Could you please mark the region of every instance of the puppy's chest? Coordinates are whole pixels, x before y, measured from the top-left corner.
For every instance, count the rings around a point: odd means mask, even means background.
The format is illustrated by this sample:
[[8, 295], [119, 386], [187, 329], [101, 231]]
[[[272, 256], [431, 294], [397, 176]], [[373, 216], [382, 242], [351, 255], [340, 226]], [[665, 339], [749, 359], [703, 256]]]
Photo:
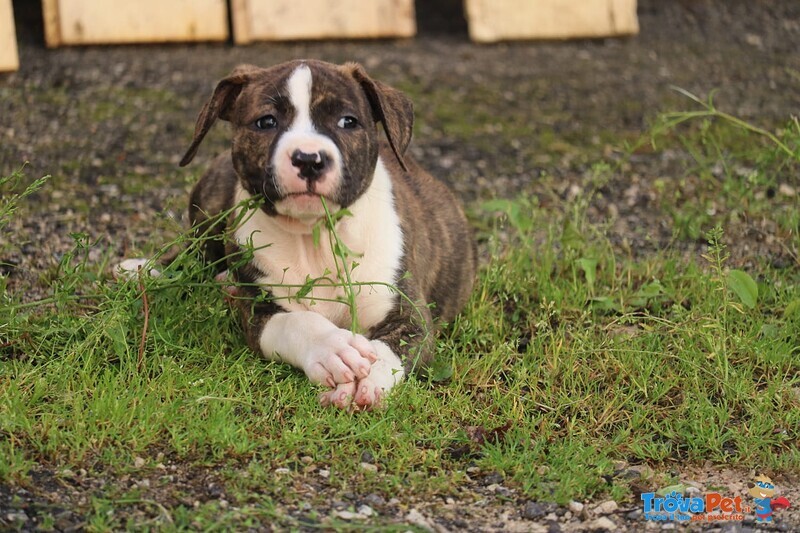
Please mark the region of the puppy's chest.
[[320, 231], [319, 242], [315, 242], [311, 235], [297, 235], [256, 231], [251, 233], [255, 250], [253, 262], [264, 275], [258, 282], [271, 292], [277, 304], [288, 311], [308, 310], [321, 314], [339, 327], [350, 328], [352, 319], [348, 295], [348, 290], [354, 299], [360, 330], [366, 331], [383, 321], [394, 306], [396, 296], [392, 290], [397, 280], [400, 262], [400, 257], [386, 239], [391, 240], [391, 235], [384, 235], [382, 240], [362, 226], [353, 231], [337, 231], [339, 238], [348, 250], [344, 257], [333, 253], [327, 230]]

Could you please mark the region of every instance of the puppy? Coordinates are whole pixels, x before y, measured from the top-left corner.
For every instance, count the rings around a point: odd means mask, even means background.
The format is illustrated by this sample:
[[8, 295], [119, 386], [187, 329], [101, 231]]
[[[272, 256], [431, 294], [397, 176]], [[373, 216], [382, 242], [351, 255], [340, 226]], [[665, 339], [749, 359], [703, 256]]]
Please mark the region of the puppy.
[[[218, 156], [191, 192], [189, 211], [191, 221], [198, 234], [205, 234], [204, 257], [228, 269], [235, 286], [232, 300], [240, 312], [248, 345], [268, 358], [285, 362], [303, 370], [310, 380], [330, 388], [319, 397], [323, 405], [357, 408], [373, 408], [410, 370], [423, 368], [430, 362], [436, 322], [453, 320], [470, 295], [476, 271], [476, 250], [464, 213], [448, 188], [420, 168], [406, 153], [412, 135], [413, 109], [411, 101], [401, 92], [370, 78], [359, 64], [338, 65], [304, 59], [264, 69], [244, 64], [220, 81], [199, 114], [192, 142], [180, 165], [189, 165], [203, 139], [218, 118], [232, 125], [232, 150]], [[335, 237], [320, 229], [327, 219], [323, 199], [330, 213], [347, 210], [335, 218]], [[359, 334], [350, 330], [353, 319], [345, 288], [349, 285], [355, 305]], [[142, 261], [128, 260], [120, 268], [134, 271]], [[377, 124], [381, 122], [386, 140], [380, 136]], [[343, 269], [342, 250], [347, 252]]]

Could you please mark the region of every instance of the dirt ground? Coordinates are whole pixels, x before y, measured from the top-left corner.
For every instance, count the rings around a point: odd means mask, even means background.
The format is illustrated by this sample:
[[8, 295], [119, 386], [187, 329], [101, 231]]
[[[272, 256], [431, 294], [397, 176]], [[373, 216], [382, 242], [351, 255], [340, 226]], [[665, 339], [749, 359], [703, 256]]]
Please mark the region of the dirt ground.
[[[215, 82], [239, 63], [269, 65], [293, 58], [312, 57], [337, 62], [353, 60], [363, 63], [374, 76], [411, 93], [419, 110], [413, 152], [423, 165], [453, 186], [467, 204], [479, 199], [523, 193], [542, 195], [545, 186], [563, 198], [583, 185], [590, 164], [613, 154], [620, 141], [637, 139], [658, 111], [691, 107], [670, 86], [678, 86], [702, 96], [717, 88], [717, 107], [766, 127], [777, 127], [800, 108], [800, 2], [780, 0], [639, 0], [641, 35], [631, 38], [479, 46], [469, 43], [459, 1], [418, 2], [420, 36], [407, 41], [260, 44], [244, 47], [215, 44], [44, 49], [39, 11], [29, 2], [14, 2], [20, 39], [21, 71], [0, 77], [0, 174], [6, 175], [28, 161], [27, 176], [53, 175], [49, 184], [23, 209], [1, 241], [19, 244], [3, 258], [12, 285], [35, 299], [37, 276], [72, 246], [71, 233], [83, 232], [105, 244], [115, 258], [156, 245], [153, 233], [182, 218], [187, 189], [204, 166], [225, 144], [223, 127], [211, 136], [188, 172], [176, 166], [190, 139], [196, 114]], [[399, 522], [437, 530], [461, 529], [538, 531], [603, 530], [602, 516], [612, 516], [620, 529], [638, 530], [643, 523], [635, 508], [601, 513], [590, 501], [584, 514], [496, 495], [505, 487], [465, 487], [463, 502], [383, 502], [397, 513]], [[624, 182], [611, 180], [591, 215], [599, 219], [615, 211], [614, 235], [641, 251], [655, 249], [669, 239], [671, 229], [646, 208], [652, 177], [668, 177], [676, 162], [661, 154], [642, 154]], [[0, 486], [0, 530], [14, 513], [27, 513], [29, 527], [44, 503], [66, 510], [60, 529], [81, 528], [80, 516], [71, 512], [93, 489], [93, 481], [55, 488], [52, 473], [43, 468], [40, 492]], [[791, 262], [784, 248], [744, 229], [734, 252], [741, 263], [758, 254], [779, 264]], [[711, 468], [706, 472], [683, 472], [680, 477], [707, 486], [734, 487], [752, 474]], [[213, 475], [177, 470], [178, 480], [204, 489]], [[800, 502], [797, 476], [776, 480], [792, 502]], [[778, 529], [800, 528], [800, 513], [785, 511]], [[749, 523], [718, 526], [721, 531], [749, 530], [757, 525]], [[442, 101], [448, 100], [447, 113], [437, 112]], [[458, 113], [451, 102], [464, 103]]]

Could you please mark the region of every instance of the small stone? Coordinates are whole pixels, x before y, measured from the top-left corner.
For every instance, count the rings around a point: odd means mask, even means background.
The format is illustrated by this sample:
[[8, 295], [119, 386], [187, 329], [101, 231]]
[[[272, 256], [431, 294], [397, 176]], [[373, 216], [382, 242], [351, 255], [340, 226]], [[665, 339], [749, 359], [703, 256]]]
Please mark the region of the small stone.
[[357, 508], [357, 510], [358, 514], [363, 516], [365, 517], [369, 517], [374, 516], [375, 512], [370, 506], [366, 505], [362, 505]]
[[794, 197], [797, 193], [795, 188], [785, 183], [781, 183], [778, 188], [778, 193], [783, 196], [790, 197]]
[[330, 471], [326, 469], [320, 469], [318, 473], [320, 476], [327, 479], [330, 475]]
[[587, 529], [591, 531], [614, 531], [618, 528], [616, 524], [607, 517], [599, 517], [591, 522], [587, 525]]
[[275, 469], [274, 473], [277, 475], [283, 475], [288, 474], [291, 472], [289, 468], [283, 467]]
[[303, 456], [299, 459], [302, 463], [307, 465], [312, 463], [313, 462], [313, 458], [309, 456]]
[[488, 486], [494, 484], [500, 484], [505, 480], [502, 474], [498, 472], [492, 472], [481, 479], [481, 484], [484, 486]]
[[532, 501], [528, 501], [525, 505], [522, 511], [523, 518], [531, 520], [539, 519], [545, 516], [554, 510], [555, 505], [550, 503], [543, 503]]
[[432, 530], [431, 524], [428, 519], [417, 510], [412, 508], [406, 515], [404, 519], [412, 524], [423, 528], [427, 530]]
[[692, 496], [697, 495], [701, 493], [701, 491], [699, 488], [692, 486], [687, 486], [685, 491], [686, 495]]
[[378, 470], [378, 466], [367, 462], [360, 462], [360, 467], [364, 470], [372, 473], [376, 473]]
[[572, 513], [576, 515], [580, 514], [583, 510], [584, 508], [584, 504], [580, 502], [574, 500], [569, 502], [568, 507], [568, 508]]
[[455, 501], [452, 497], [448, 497], [445, 499], [445, 503], [448, 505], [455, 505], [456, 502]]
[[396, 506], [400, 504], [401, 503], [399, 499], [392, 497], [387, 503], [387, 505], [394, 506]]
[[466, 469], [466, 473], [470, 475], [475, 475], [480, 473], [480, 468], [476, 466], [471, 466]]
[[348, 510], [335, 511], [334, 516], [343, 520], [349, 521], [357, 519], [363, 519], [363, 517], [356, 513]]
[[26, 522], [30, 519], [24, 511], [18, 511], [16, 512], [11, 512], [6, 515], [8, 522], [15, 522], [17, 523]]
[[369, 451], [366, 450], [362, 452], [360, 461], [363, 463], [373, 463], [375, 462], [375, 458], [373, 454]]
[[375, 493], [369, 493], [364, 499], [365, 502], [371, 506], [376, 507], [382, 506], [386, 504], [386, 500], [381, 496]]
[[594, 510], [597, 513], [603, 515], [610, 514], [618, 510], [618, 504], [614, 500], [610, 500], [601, 503], [596, 506]]
[[142, 468], [146, 463], [145, 459], [142, 458], [138, 456], [134, 458], [134, 467], [137, 468]]

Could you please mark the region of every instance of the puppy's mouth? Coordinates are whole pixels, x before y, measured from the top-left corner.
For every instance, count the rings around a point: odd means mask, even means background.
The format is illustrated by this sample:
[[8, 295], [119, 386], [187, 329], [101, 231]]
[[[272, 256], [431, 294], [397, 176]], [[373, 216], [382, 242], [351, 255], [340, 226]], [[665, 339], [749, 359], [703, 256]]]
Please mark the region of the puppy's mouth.
[[333, 199], [315, 192], [309, 191], [287, 193], [279, 200], [274, 203], [275, 210], [278, 216], [284, 221], [298, 223], [302, 225], [312, 226], [325, 217], [325, 207], [330, 212], [334, 212], [339, 209], [339, 205]]

